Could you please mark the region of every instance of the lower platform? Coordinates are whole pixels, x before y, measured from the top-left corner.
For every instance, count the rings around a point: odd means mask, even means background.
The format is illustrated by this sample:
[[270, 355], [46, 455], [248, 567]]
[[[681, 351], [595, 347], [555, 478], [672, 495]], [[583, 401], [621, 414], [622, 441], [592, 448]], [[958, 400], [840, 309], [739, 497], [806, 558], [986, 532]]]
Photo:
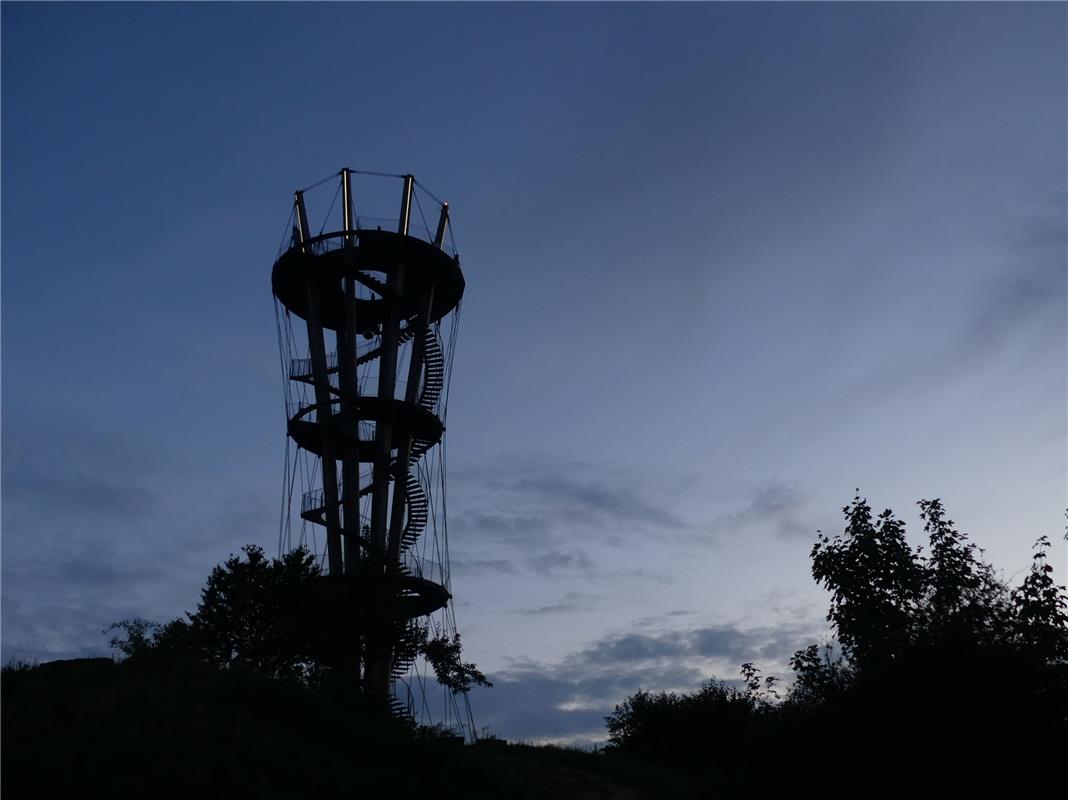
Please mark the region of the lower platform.
[[359, 398], [354, 415], [331, 414], [321, 416], [317, 405], [308, 406], [293, 416], [288, 423], [288, 432], [298, 446], [318, 456], [322, 456], [324, 434], [331, 436], [335, 458], [355, 457], [360, 461], [368, 462], [374, 459], [374, 441], [359, 437], [359, 422], [391, 423], [397, 433], [421, 441], [425, 449], [438, 442], [444, 433], [444, 426], [434, 413], [418, 405], [402, 401], [368, 396]]
[[305, 590], [300, 601], [299, 618], [306, 621], [305, 629], [311, 634], [311, 646], [316, 658], [324, 663], [338, 665], [353, 662], [359, 657], [361, 635], [373, 635], [391, 642], [396, 639], [398, 626], [412, 619], [430, 614], [446, 606], [451, 596], [443, 585], [411, 575], [383, 575], [356, 577], [321, 577]]

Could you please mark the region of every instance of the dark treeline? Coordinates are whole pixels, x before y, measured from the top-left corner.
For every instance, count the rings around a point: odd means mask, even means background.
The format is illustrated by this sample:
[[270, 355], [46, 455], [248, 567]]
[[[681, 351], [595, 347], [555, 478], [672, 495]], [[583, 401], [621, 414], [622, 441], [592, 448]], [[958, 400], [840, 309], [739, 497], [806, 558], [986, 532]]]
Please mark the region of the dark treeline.
[[741, 689], [715, 679], [693, 693], [636, 692], [607, 718], [611, 752], [644, 762], [683, 770], [729, 795], [824, 794], [860, 797], [896, 793], [918, 796], [1016, 796], [1054, 781], [1068, 748], [1068, 620], [1064, 590], [1055, 584], [1047, 559], [1048, 539], [1037, 541], [1031, 570], [1020, 585], [1010, 589], [998, 577], [977, 546], [948, 519], [939, 500], [918, 503], [929, 545], [912, 550], [905, 540], [905, 525], [888, 510], [874, 517], [869, 504], [858, 497], [845, 509], [846, 529], [833, 539], [821, 534], [811, 551], [813, 577], [832, 594], [829, 614], [838, 647], [812, 645], [793, 654], [793, 684], [780, 696], [774, 679], [762, 679], [756, 665], [745, 664]]

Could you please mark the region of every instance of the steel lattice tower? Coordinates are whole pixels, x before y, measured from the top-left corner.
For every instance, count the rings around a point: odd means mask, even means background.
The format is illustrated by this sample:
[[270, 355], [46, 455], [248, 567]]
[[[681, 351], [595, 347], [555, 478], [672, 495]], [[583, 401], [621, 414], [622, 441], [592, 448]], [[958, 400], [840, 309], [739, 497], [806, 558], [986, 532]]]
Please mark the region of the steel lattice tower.
[[[408, 175], [384, 176], [400, 180], [401, 204], [394, 232], [357, 215], [353, 190], [354, 176], [370, 175], [345, 168], [337, 178], [341, 217], [339, 229], [315, 234], [309, 226], [304, 190], [295, 192], [290, 240], [273, 265], [272, 278], [285, 374], [288, 441], [296, 445], [296, 459], [287, 455], [288, 494], [283, 506], [283, 547], [292, 544], [289, 508], [298, 471], [304, 488], [300, 506], [301, 540], [322, 558], [324, 575], [313, 594], [314, 613], [323, 623], [322, 648], [331, 662], [351, 669], [365, 692], [402, 707], [392, 690], [413, 665], [412, 625], [439, 611], [453, 628], [444, 513], [444, 416], [456, 316], [465, 285], [451, 236], [449, 209]], [[434, 199], [437, 215], [435, 230], [413, 223], [413, 200], [422, 214], [417, 188]]]

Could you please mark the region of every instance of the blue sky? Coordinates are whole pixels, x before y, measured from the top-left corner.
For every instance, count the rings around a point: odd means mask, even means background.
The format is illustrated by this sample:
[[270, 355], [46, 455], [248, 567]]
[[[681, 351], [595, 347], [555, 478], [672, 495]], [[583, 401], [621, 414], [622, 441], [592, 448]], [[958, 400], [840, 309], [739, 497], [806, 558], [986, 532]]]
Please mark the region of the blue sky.
[[1066, 375], [1066, 7], [1058, 4], [366, 5], [2, 5], [3, 657], [51, 658], [104, 650], [103, 627], [127, 615], [168, 618], [192, 608], [210, 567], [247, 542], [275, 546], [285, 426], [269, 279], [294, 189], [346, 167], [412, 173], [451, 205], [467, 286], [449, 402], [450, 530], [455, 595], [466, 648], [498, 685], [472, 699], [477, 721], [513, 738], [596, 737], [604, 710], [638, 687], [689, 688], [711, 673], [732, 678], [746, 659], [779, 670], [792, 649], [824, 634], [826, 599], [810, 579], [808, 553], [817, 528], [835, 532], [854, 489], [905, 516], [918, 543], [914, 501], [938, 495], [1009, 580], [1019, 580], [1039, 534], [1057, 536], [1055, 563], [1065, 575]]

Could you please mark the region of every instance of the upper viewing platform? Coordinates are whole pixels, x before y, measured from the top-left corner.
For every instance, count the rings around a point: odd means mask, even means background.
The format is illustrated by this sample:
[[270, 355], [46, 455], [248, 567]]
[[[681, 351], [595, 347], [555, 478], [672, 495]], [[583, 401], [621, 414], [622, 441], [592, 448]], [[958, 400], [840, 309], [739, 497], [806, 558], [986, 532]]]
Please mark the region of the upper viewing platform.
[[[309, 227], [306, 194], [332, 179], [295, 193], [291, 245], [280, 254], [272, 269], [272, 290], [289, 311], [307, 320], [310, 302], [317, 302], [322, 327], [336, 330], [343, 327], [349, 301], [359, 324], [373, 330], [383, 323], [391, 309], [403, 319], [428, 312], [427, 323], [438, 321], [459, 305], [465, 285], [450, 230], [448, 205], [439, 201], [409, 175], [387, 175], [344, 170], [337, 178], [338, 189], [318, 233]], [[355, 202], [342, 204], [341, 220], [330, 218], [344, 182], [347, 197], [351, 181], [358, 176], [399, 179], [402, 201], [397, 219], [363, 216], [354, 212], [365, 196], [356, 187]], [[426, 194], [437, 217], [433, 234], [424, 215], [420, 193]], [[347, 277], [358, 285], [357, 295], [346, 298], [345, 287]], [[413, 221], [413, 206], [423, 224]]]

